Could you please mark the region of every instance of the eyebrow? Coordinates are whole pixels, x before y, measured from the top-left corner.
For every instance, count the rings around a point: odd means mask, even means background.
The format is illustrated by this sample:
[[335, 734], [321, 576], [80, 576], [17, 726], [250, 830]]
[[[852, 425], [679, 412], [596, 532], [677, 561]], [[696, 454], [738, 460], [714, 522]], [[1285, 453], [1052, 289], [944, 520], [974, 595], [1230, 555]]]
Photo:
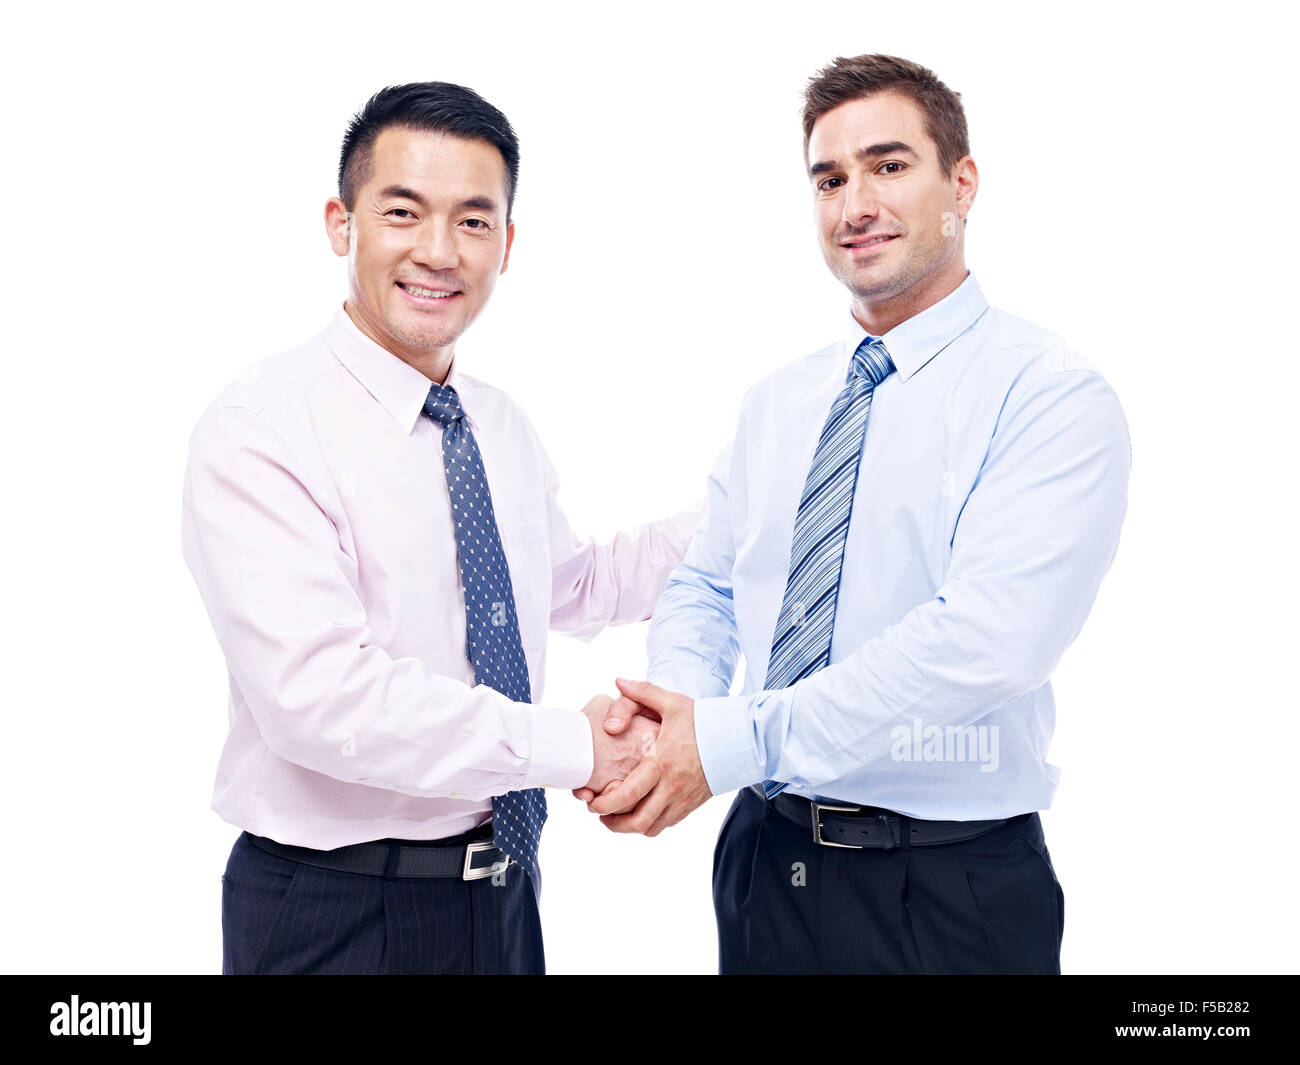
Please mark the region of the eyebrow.
[[[424, 209], [429, 207], [428, 201], [416, 191], [408, 187], [400, 185], [391, 185], [382, 189], [379, 194], [380, 198], [402, 198], [411, 200]], [[489, 197], [481, 196], [474, 196], [461, 201], [455, 205], [456, 209], [473, 209], [494, 212], [498, 210], [498, 206], [495, 200]]]
[[[918, 158], [918, 154], [906, 143], [899, 141], [890, 141], [871, 145], [857, 150], [854, 154], [854, 158], [859, 162], [889, 154], [908, 154]], [[840, 164], [835, 160], [823, 160], [812, 164], [809, 169], [809, 176], [813, 177], [839, 168]]]

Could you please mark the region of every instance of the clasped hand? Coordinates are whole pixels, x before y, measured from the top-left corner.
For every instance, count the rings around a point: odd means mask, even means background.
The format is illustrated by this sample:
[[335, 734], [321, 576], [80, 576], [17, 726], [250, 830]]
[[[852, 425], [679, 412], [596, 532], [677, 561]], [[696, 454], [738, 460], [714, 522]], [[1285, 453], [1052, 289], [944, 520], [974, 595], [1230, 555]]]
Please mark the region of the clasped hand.
[[640, 833], [652, 837], [680, 821], [711, 797], [696, 746], [693, 699], [646, 682], [618, 679], [619, 699], [599, 695], [584, 708], [593, 729], [596, 767], [587, 786], [574, 791], [611, 831]]

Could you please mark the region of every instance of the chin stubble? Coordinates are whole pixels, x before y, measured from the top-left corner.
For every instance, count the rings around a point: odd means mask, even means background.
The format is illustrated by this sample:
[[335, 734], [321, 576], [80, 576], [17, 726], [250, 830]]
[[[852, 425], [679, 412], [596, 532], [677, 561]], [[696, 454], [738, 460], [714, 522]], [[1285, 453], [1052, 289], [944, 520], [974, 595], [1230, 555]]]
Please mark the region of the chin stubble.
[[406, 329], [394, 322], [386, 322], [390, 334], [400, 342], [410, 348], [422, 351], [436, 351], [447, 347], [456, 341], [464, 330], [447, 333], [414, 332]]

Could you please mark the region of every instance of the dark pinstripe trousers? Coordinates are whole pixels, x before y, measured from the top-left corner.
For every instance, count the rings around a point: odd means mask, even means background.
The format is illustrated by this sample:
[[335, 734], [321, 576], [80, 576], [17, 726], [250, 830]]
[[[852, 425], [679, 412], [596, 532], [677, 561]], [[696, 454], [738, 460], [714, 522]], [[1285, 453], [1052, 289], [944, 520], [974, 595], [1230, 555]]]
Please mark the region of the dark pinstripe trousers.
[[223, 974], [542, 974], [544, 957], [536, 887], [527, 873], [515, 865], [498, 879], [421, 878], [395, 879], [323, 869], [266, 852], [242, 833], [234, 844], [222, 880]]

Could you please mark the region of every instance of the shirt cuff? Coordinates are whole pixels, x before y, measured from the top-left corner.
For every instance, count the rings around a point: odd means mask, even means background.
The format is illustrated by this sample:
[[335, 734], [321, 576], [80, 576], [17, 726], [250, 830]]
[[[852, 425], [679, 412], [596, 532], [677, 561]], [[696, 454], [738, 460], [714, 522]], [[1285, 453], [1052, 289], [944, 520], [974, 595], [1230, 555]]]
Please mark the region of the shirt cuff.
[[754, 695], [695, 699], [695, 728], [698, 753], [710, 790], [715, 795], [732, 791], [762, 780], [764, 775], [756, 744], [753, 709]]
[[533, 727], [532, 757], [521, 788], [552, 787], [573, 790], [584, 786], [590, 778], [594, 767], [594, 754], [591, 725], [583, 712], [536, 705], [531, 712]]

